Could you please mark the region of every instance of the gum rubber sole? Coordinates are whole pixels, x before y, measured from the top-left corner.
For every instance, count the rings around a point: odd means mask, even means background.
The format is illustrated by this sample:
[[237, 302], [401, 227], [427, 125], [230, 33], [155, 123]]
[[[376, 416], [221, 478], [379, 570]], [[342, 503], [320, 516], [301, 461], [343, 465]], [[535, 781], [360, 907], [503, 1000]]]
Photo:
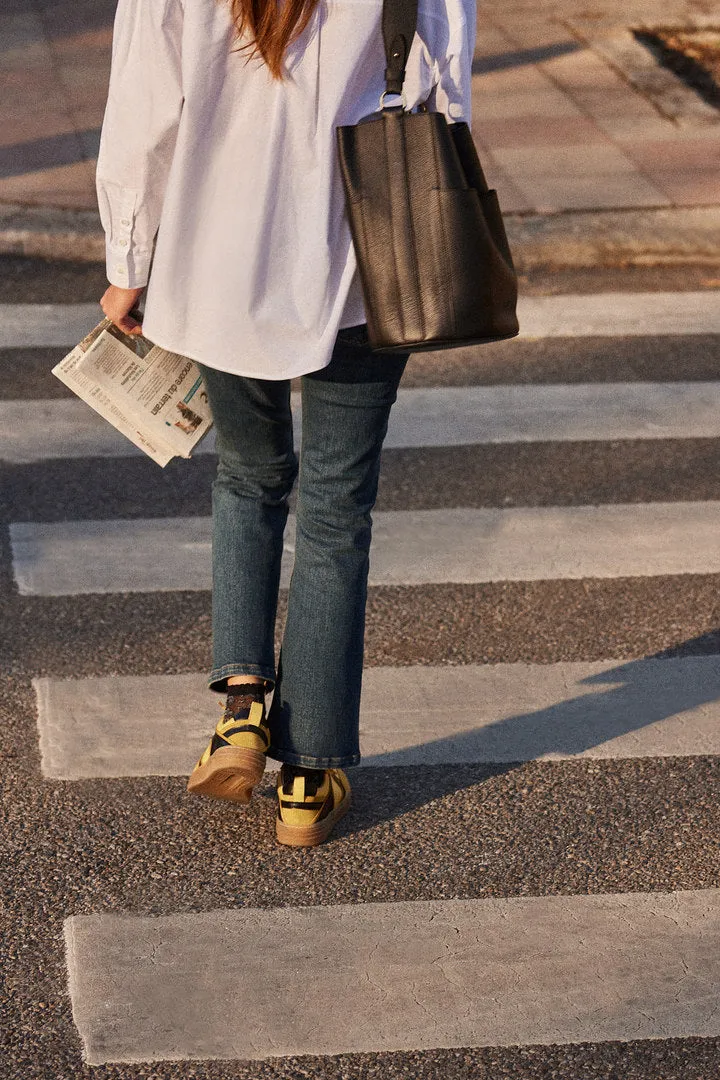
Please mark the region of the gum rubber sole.
[[308, 826], [288, 826], [280, 817], [276, 817], [276, 837], [279, 843], [289, 846], [296, 846], [309, 847], [318, 845], [328, 838], [334, 826], [349, 810], [351, 803], [351, 794], [349, 790], [344, 799], [323, 819]]
[[213, 753], [205, 764], [196, 766], [188, 781], [187, 790], [192, 793], [204, 795], [208, 797], [246, 804], [250, 801], [253, 789], [263, 776], [266, 762], [265, 755], [259, 751], [245, 748], [228, 746], [219, 748]]

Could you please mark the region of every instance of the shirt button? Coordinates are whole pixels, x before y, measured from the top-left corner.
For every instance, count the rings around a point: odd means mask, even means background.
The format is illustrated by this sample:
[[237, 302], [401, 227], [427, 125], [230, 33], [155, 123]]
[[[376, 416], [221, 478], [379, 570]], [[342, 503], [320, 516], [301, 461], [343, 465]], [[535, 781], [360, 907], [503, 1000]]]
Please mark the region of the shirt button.
[[119, 246], [123, 247], [127, 247], [129, 245], [129, 241], [125, 239], [123, 239], [119, 241]]
[[123, 275], [127, 275], [127, 271], [125, 267], [123, 266], [117, 266], [116, 269], [117, 272]]
[[128, 219], [121, 219], [121, 223], [123, 226], [127, 226], [130, 225], [130, 220]]

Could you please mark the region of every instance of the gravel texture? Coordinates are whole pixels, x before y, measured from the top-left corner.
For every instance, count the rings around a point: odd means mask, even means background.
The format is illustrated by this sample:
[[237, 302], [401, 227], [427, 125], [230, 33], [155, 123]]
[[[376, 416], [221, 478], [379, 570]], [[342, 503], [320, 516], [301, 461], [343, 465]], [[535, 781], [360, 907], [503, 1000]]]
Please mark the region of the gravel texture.
[[[467, 507], [558, 506], [675, 501], [679, 491], [685, 500], [720, 499], [720, 439], [689, 439], [487, 445], [384, 450], [377, 505], [378, 511]], [[200, 455], [189, 461], [176, 460], [162, 470], [147, 458], [57, 460], [20, 466], [0, 466], [0, 521], [42, 521], [210, 515], [210, 489], [217, 464], [214, 455]], [[296, 504], [295, 491], [290, 500], [291, 510]]]
[[[719, 287], [707, 267], [691, 265], [673, 266], [592, 267], [567, 269], [540, 266], [519, 275], [520, 290], [527, 295], [543, 295], [616, 291], [691, 291], [708, 287]], [[97, 263], [56, 261], [15, 255], [0, 255], [0, 303], [76, 303], [98, 301], [108, 286], [104, 265]]]
[[[96, 263], [38, 259], [17, 255], [1, 255], [0, 260], [0, 303], [75, 303], [99, 301], [108, 286], [104, 265]], [[99, 318], [103, 314], [99, 309]]]
[[640, 381], [660, 382], [716, 380], [720, 375], [720, 340], [715, 336], [696, 335], [691, 337], [679, 336], [640, 337], [629, 339], [594, 337], [575, 339], [514, 340], [468, 349], [458, 349], [436, 354], [417, 354], [411, 357], [403, 377], [402, 387], [488, 385], [515, 383], [533, 384]]
[[[373, 588], [369, 590], [365, 656], [367, 665], [445, 664], [619, 660], [658, 655], [703, 655], [720, 653], [720, 575], [686, 575], [640, 579], [593, 580]], [[0, 670], [60, 677], [120, 674], [157, 674], [206, 670], [210, 660], [210, 594], [191, 592], [42, 598], [5, 596], [0, 605]], [[278, 638], [284, 621], [285, 595], [280, 594]]]
[[[591, 383], [632, 381], [644, 382], [711, 381], [720, 377], [720, 339], [709, 335], [643, 337], [623, 339], [596, 337], [572, 339], [515, 340], [433, 354], [420, 352], [411, 357], [402, 379], [402, 388], [512, 384]], [[62, 357], [63, 349], [2, 349], [0, 353], [0, 400], [35, 399], [71, 397], [70, 391], [51, 374], [51, 369]], [[293, 389], [300, 390], [300, 380], [294, 380]]]
[[51, 374], [52, 367], [62, 359], [66, 350], [59, 348], [1, 348], [0, 353], [0, 400], [32, 400], [70, 398], [74, 396], [67, 386]]
[[379, 510], [434, 509], [464, 506], [472, 507], [559, 506], [674, 501], [680, 491], [686, 501], [720, 499], [720, 439], [695, 439], [679, 441], [667, 440], [521, 444], [428, 448], [420, 450], [397, 449], [385, 451], [377, 506]]

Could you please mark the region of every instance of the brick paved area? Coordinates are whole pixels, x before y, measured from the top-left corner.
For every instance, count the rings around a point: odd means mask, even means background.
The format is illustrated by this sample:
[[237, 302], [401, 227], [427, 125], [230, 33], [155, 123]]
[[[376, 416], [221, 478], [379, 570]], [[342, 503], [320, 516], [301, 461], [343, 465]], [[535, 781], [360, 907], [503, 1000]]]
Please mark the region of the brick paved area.
[[[709, 26], [713, 18], [710, 5], [701, 0], [668, 4], [667, 0], [595, 0], [591, 12], [582, 0], [510, 0], [500, 12], [497, 7], [480, 9], [475, 67], [474, 129], [491, 181], [498, 187], [504, 210], [551, 212], [586, 209], [689, 206], [717, 204], [720, 157], [720, 114], [667, 72], [659, 70], [627, 32], [629, 26]], [[91, 209], [95, 207], [94, 161], [106, 94], [114, 0], [8, 0], [0, 16], [0, 202]]]

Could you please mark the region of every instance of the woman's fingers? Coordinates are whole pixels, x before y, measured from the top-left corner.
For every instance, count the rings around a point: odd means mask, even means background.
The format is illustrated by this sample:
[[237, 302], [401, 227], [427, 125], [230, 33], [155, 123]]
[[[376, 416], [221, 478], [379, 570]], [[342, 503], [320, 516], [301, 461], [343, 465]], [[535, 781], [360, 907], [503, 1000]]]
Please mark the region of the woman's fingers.
[[142, 328], [136, 320], [129, 316], [125, 316], [113, 321], [122, 331], [128, 334], [139, 334], [142, 332]]
[[122, 332], [129, 334], [139, 334], [143, 331], [141, 325], [129, 313], [136, 305], [138, 300], [144, 289], [126, 289], [110, 284], [100, 301], [100, 305], [106, 317], [110, 319]]

